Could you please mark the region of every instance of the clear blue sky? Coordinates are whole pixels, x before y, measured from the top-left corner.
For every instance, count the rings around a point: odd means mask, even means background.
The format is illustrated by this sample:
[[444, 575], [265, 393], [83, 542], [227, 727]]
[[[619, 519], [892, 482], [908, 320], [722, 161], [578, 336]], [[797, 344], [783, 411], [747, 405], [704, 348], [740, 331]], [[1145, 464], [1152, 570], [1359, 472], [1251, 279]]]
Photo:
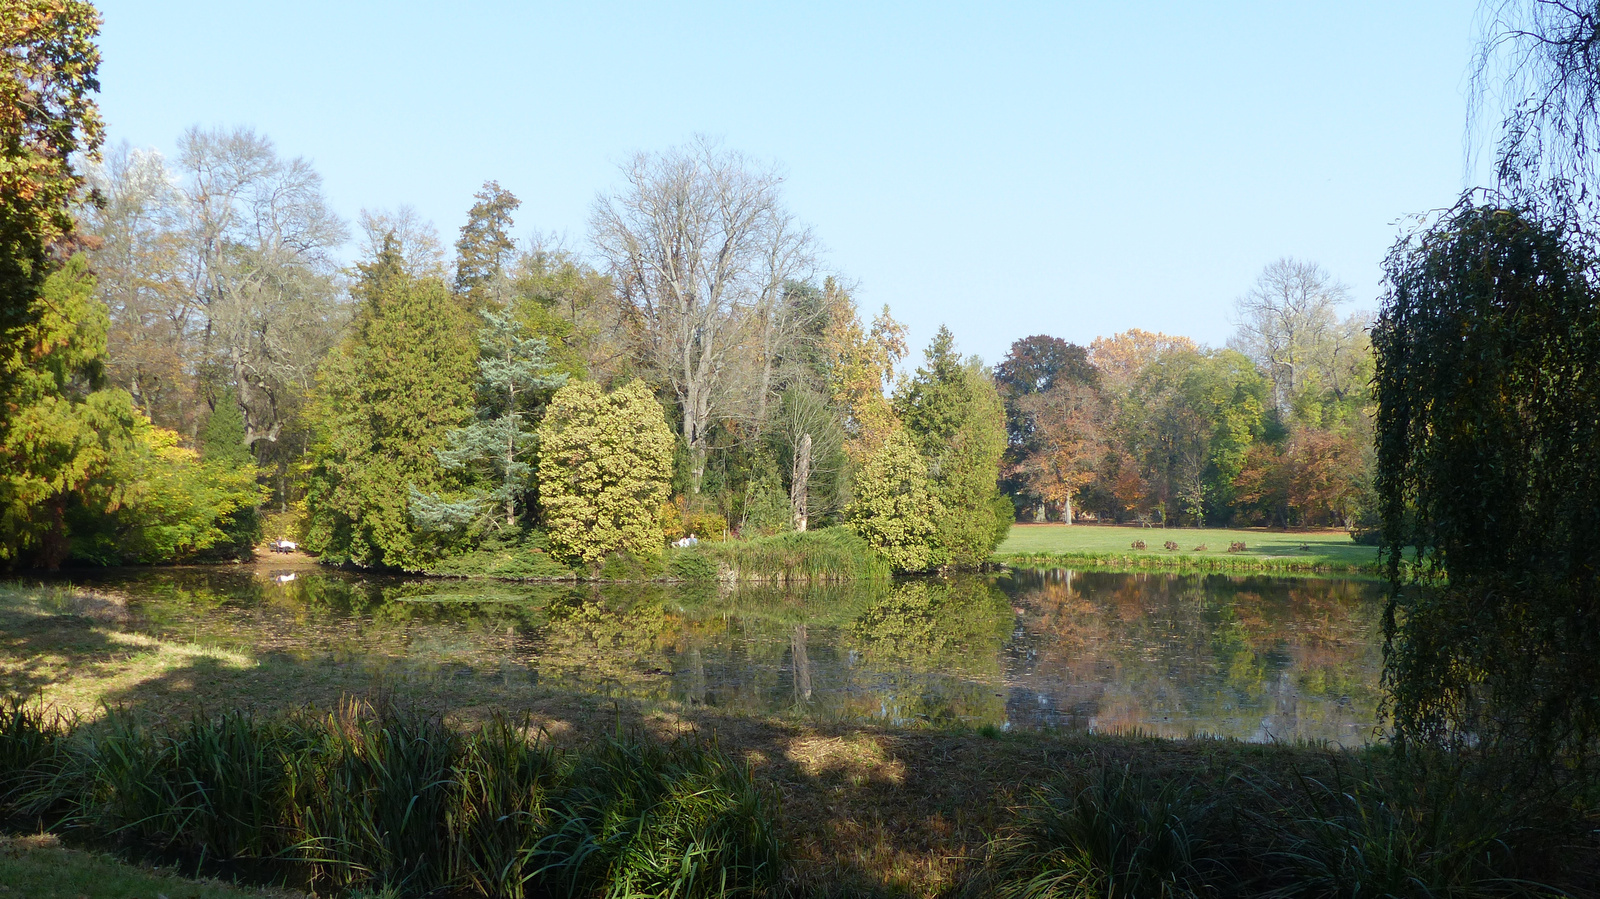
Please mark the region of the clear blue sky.
[[638, 150], [661, 150], [702, 132], [784, 168], [788, 205], [822, 237], [830, 266], [858, 283], [863, 307], [889, 304], [921, 347], [941, 322], [951, 325], [961, 348], [995, 362], [1018, 337], [1044, 332], [1081, 343], [1134, 326], [1186, 335], [1217, 346], [1228, 338], [1231, 306], [1265, 264], [1284, 254], [1318, 261], [1349, 285], [1359, 306], [1376, 307], [1383, 257], [1402, 217], [1450, 204], [1466, 183], [1463, 134], [1475, 1], [1158, 4], [1154, 3], [392, 3], [104, 0], [102, 104], [111, 140], [169, 151], [187, 126], [250, 125], [272, 137], [282, 153], [312, 159], [340, 213], [413, 204], [451, 244], [480, 183], [495, 178], [523, 200], [518, 229], [565, 233], [569, 247], [587, 250], [586, 220], [597, 192], [617, 184], [616, 164]]

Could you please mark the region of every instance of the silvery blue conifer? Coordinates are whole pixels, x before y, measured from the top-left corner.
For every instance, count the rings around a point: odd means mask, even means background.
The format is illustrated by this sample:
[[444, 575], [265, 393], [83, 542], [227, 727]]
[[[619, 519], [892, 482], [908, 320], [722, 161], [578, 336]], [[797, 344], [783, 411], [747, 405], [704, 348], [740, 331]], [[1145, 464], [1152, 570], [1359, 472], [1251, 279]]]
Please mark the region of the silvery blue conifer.
[[447, 434], [445, 446], [435, 453], [446, 470], [467, 472], [480, 487], [457, 500], [411, 490], [411, 511], [418, 525], [428, 530], [457, 531], [471, 525], [516, 527], [517, 501], [532, 481], [536, 422], [532, 407], [539, 392], [562, 386], [567, 376], [546, 360], [547, 344], [542, 338], [527, 336], [525, 328], [509, 310], [483, 310], [484, 325], [479, 332], [479, 381], [476, 388], [478, 411], [476, 420]]

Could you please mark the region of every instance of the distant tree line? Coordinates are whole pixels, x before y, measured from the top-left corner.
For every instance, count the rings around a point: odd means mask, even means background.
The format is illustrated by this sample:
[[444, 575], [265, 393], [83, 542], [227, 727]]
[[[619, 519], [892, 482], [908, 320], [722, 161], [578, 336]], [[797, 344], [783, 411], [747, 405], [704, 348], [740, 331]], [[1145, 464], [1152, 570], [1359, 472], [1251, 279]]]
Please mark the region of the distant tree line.
[[1359, 313], [1339, 314], [1346, 290], [1315, 264], [1285, 258], [1269, 265], [1237, 305], [1237, 331], [1225, 349], [1204, 348], [1189, 339], [1135, 329], [1095, 341], [1087, 348], [1044, 335], [1018, 340], [994, 371], [1005, 406], [1008, 438], [1004, 484], [1026, 519], [1071, 521], [1075, 518], [1190, 525], [1369, 526], [1377, 514], [1372, 492], [1372, 358], [1367, 319]]

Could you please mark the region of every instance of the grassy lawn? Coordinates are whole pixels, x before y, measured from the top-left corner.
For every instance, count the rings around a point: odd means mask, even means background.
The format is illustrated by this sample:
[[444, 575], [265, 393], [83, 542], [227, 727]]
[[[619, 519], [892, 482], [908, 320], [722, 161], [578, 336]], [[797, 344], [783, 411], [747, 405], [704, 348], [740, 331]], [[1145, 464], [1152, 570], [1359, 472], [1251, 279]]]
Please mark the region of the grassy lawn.
[[[1003, 560], [1021, 562], [1059, 556], [1066, 560], [1139, 567], [1255, 568], [1353, 570], [1377, 564], [1376, 548], [1355, 544], [1344, 530], [1284, 531], [1258, 529], [1147, 528], [1091, 525], [1016, 524], [995, 555]], [[1227, 553], [1232, 542], [1244, 542], [1245, 552]], [[1167, 551], [1162, 545], [1169, 540], [1178, 544], [1178, 551]], [[1142, 550], [1132, 548], [1131, 543], [1143, 540], [1147, 547]]]
[[217, 899], [291, 899], [305, 894], [280, 890], [236, 887], [215, 881], [187, 879], [165, 872], [123, 862], [102, 854], [63, 848], [54, 836], [40, 835], [13, 838], [0, 835], [0, 896], [22, 899]]

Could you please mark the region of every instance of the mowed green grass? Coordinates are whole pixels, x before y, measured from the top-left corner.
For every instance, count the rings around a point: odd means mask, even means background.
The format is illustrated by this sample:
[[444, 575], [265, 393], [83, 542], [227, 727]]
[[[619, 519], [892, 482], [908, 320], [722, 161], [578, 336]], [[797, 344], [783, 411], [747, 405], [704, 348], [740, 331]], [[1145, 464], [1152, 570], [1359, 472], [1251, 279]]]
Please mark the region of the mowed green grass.
[[[1110, 563], [1121, 559], [1134, 564], [1277, 566], [1297, 566], [1346, 569], [1377, 565], [1377, 550], [1373, 547], [1356, 545], [1345, 530], [1283, 531], [1260, 529], [1240, 529], [1148, 528], [1096, 525], [1016, 524], [995, 554], [1000, 558], [1051, 555], [1099, 557]], [[1247, 549], [1240, 553], [1226, 552], [1231, 542], [1245, 542]], [[1178, 551], [1164, 550], [1163, 545], [1168, 540], [1178, 543]], [[1147, 545], [1145, 550], [1132, 549], [1132, 543], [1141, 540]]]

